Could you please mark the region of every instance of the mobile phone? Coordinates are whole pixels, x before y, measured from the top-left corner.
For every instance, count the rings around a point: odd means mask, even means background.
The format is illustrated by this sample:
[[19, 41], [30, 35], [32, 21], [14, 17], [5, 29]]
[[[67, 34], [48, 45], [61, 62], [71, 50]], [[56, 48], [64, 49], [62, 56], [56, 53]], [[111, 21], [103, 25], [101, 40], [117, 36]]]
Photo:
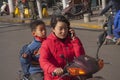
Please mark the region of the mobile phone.
[[69, 30], [68, 35], [71, 37], [73, 37], [73, 32], [72, 34]]

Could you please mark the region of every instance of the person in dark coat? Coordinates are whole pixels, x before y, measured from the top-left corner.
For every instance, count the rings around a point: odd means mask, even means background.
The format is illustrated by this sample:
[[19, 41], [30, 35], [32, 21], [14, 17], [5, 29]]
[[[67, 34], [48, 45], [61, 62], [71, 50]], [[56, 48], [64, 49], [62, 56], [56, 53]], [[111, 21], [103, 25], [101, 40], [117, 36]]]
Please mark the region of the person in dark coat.
[[114, 17], [117, 12], [120, 8], [120, 0], [110, 0], [106, 6], [101, 12], [100, 15], [102, 15], [109, 11], [111, 8], [112, 14], [113, 15], [109, 16], [108, 21], [108, 25], [107, 23], [108, 28], [107, 33], [107, 37], [105, 38], [110, 39], [114, 38], [111, 36], [113, 36], [113, 32], [112, 28], [114, 20]]

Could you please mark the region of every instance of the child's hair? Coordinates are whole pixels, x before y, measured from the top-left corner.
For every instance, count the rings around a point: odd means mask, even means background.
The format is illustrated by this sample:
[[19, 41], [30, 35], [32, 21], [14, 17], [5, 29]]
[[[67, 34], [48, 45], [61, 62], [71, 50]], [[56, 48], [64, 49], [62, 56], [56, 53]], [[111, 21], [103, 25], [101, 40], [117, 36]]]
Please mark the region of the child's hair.
[[56, 28], [55, 27], [58, 21], [65, 22], [70, 29], [70, 23], [68, 19], [65, 19], [67, 18], [62, 15], [53, 15], [51, 19], [51, 20], [50, 24], [52, 28]]
[[44, 25], [45, 27], [45, 23], [41, 20], [36, 20], [30, 23], [30, 25], [31, 31], [35, 31], [38, 25]]

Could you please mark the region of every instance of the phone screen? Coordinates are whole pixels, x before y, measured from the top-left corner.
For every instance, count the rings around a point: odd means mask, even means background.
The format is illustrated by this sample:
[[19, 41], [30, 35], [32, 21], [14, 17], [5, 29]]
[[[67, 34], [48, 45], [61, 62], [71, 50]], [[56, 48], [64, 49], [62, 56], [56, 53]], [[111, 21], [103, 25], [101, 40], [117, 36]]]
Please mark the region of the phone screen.
[[68, 30], [68, 35], [71, 36], [70, 27]]

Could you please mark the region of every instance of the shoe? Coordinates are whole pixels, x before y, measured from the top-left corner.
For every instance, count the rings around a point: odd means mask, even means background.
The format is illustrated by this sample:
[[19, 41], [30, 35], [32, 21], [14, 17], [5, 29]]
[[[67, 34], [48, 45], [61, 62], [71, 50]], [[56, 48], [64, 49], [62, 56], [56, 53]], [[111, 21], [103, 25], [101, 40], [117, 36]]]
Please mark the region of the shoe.
[[30, 77], [28, 73], [27, 75], [24, 75], [22, 80], [30, 80], [29, 77]]
[[109, 38], [109, 40], [107, 37], [103, 43], [105, 45], [109, 44], [110, 45], [117, 43], [113, 41], [114, 40]]
[[113, 39], [113, 37], [108, 35], [108, 36], [105, 37], [108, 39]]
[[117, 42], [117, 38], [115, 36], [112, 40], [114, 40], [112, 41], [116, 43]]
[[116, 45], [120, 45], [120, 38], [119, 38], [116, 43]]
[[24, 76], [22, 80], [28, 80], [30, 79]]

